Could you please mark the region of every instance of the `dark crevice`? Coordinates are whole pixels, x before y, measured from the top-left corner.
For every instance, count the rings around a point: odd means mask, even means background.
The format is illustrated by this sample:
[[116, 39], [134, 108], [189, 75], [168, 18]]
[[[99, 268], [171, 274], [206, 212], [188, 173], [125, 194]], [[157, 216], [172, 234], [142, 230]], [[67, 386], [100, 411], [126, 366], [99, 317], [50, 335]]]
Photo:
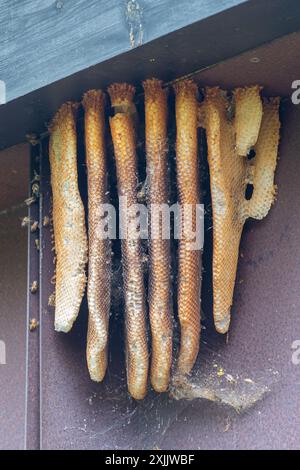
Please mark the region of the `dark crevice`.
[[245, 192], [245, 198], [246, 200], [250, 200], [252, 198], [253, 190], [254, 189], [253, 184], [249, 184], [251, 183], [247, 184]]

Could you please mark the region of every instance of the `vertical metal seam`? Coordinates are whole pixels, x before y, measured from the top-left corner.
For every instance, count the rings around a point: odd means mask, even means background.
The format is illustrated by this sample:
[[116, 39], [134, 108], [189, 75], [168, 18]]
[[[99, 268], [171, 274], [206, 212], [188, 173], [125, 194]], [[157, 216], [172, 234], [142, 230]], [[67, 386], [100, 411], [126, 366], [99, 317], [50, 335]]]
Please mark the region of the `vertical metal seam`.
[[43, 188], [42, 184], [43, 178], [43, 167], [42, 163], [43, 159], [43, 140], [40, 140], [39, 149], [40, 147], [39, 175], [40, 173], [40, 187], [39, 210], [39, 228], [40, 226], [39, 235], [40, 244], [39, 259], [39, 308], [40, 312], [39, 314], [40, 318], [39, 339], [39, 449], [42, 449], [42, 388], [42, 327], [43, 323], [42, 300], [42, 273], [43, 243]]
[[[26, 323], [25, 327], [26, 335], [26, 367], [25, 390], [25, 421], [24, 444], [24, 449], [28, 450], [32, 448], [37, 451], [40, 447], [39, 429], [33, 425], [34, 440], [35, 444], [33, 445], [29, 444], [29, 440], [33, 435], [29, 435], [29, 428], [30, 424], [29, 415], [32, 411], [30, 402], [29, 400], [31, 391], [30, 388], [33, 383], [33, 389], [39, 398], [39, 380], [35, 384], [30, 377], [30, 368], [36, 366], [36, 364], [32, 364], [32, 358], [30, 352], [35, 339], [29, 335], [40, 334], [40, 330], [39, 326], [36, 332], [31, 332], [29, 328], [30, 322], [32, 315], [32, 302], [34, 302], [33, 294], [30, 291], [32, 270], [31, 270], [33, 258], [37, 257], [33, 262], [37, 261], [36, 278], [38, 278], [38, 274], [40, 270], [39, 254], [36, 246], [33, 245], [32, 241], [37, 239], [40, 245], [40, 234], [38, 230], [38, 239], [35, 232], [31, 233], [31, 220], [33, 212], [39, 219], [40, 206], [39, 205], [39, 197], [37, 197], [33, 207], [29, 202], [28, 213], [29, 220], [28, 227], [27, 272], [27, 290]], [[32, 197], [32, 183], [35, 176], [35, 172], [38, 168], [40, 170], [40, 160], [37, 168], [37, 164], [36, 164], [39, 154], [37, 150], [40, 150], [40, 144], [30, 146], [30, 178], [28, 186], [29, 186], [29, 198]], [[36, 309], [35, 307], [37, 320], [40, 321], [40, 294], [38, 294], [38, 299]], [[39, 350], [40, 348], [40, 336], [36, 341]], [[38, 375], [40, 375], [39, 365], [37, 365], [38, 369]], [[40, 407], [36, 407], [39, 411], [40, 413]], [[32, 210], [34, 206], [37, 210]], [[39, 361], [39, 351], [37, 356]]]
[[[27, 450], [27, 429], [28, 421], [27, 417], [28, 409], [28, 384], [29, 362], [29, 328], [28, 330], [30, 312], [29, 311], [30, 301], [29, 297], [30, 293], [30, 250], [30, 224], [28, 224], [27, 231], [27, 294], [25, 324], [26, 345], [25, 368], [25, 403], [24, 438], [24, 450]], [[30, 184], [32, 173], [32, 149], [30, 146], [30, 166], [28, 186], [28, 198], [31, 194], [31, 182]], [[30, 221], [30, 205], [27, 212]]]

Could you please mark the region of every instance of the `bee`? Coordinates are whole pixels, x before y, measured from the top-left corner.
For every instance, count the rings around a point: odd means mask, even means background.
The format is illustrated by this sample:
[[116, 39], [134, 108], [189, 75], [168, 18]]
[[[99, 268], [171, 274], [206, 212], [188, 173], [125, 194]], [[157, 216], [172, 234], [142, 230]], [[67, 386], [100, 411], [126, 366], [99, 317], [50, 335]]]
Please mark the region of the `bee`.
[[48, 306], [55, 307], [55, 294], [53, 291], [52, 295], [51, 293], [48, 299]]
[[39, 226], [39, 225], [38, 221], [34, 221], [33, 224], [32, 224], [30, 229], [32, 233], [36, 232], [38, 230]]
[[29, 143], [33, 146], [39, 145], [38, 144], [39, 142], [37, 134], [33, 133], [28, 133], [30, 134], [26, 134], [26, 138]]
[[39, 185], [36, 181], [35, 183], [33, 183], [32, 187], [32, 191], [33, 197], [34, 195], [37, 199], [38, 198], [40, 193], [39, 194], [39, 189], [40, 189]]
[[31, 183], [33, 183], [39, 181], [40, 181], [40, 176], [34, 169], [34, 175], [32, 181], [31, 179]]
[[30, 217], [26, 216], [22, 219], [21, 226], [23, 227], [27, 227], [31, 222], [31, 221]]
[[30, 292], [33, 294], [37, 292], [38, 288], [38, 281], [34, 280], [36, 281], [33, 281], [30, 287]]
[[50, 220], [49, 216], [44, 216], [43, 221], [43, 227], [45, 227], [49, 226], [50, 222]]
[[230, 101], [228, 104], [226, 111], [227, 118], [229, 121], [233, 121], [235, 116], [235, 105], [233, 101]]
[[37, 319], [33, 318], [31, 320], [30, 318], [29, 326], [29, 330], [32, 331], [36, 330], [37, 329], [39, 325], [39, 321]]
[[35, 196], [32, 196], [28, 198], [24, 201], [27, 206], [29, 206], [36, 202], [36, 200], [37, 200]]
[[144, 202], [146, 200], [147, 192], [147, 177], [145, 181], [145, 182], [141, 184], [141, 186], [137, 193], [137, 198], [140, 203]]

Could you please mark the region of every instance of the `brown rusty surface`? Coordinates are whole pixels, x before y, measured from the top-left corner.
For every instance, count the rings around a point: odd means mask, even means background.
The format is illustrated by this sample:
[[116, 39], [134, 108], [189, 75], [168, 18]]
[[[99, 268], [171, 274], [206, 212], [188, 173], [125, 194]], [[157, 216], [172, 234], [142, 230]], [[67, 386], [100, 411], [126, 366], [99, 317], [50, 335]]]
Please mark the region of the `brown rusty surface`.
[[26, 299], [27, 257], [27, 230], [21, 229], [21, 219], [26, 213], [26, 209], [22, 208], [17, 211], [0, 217], [0, 249], [1, 269], [0, 292], [1, 303], [0, 314], [0, 340], [5, 342], [6, 348], [6, 365], [0, 364], [0, 449], [23, 449], [24, 445], [25, 417], [25, 349]]
[[29, 172], [29, 157], [30, 147], [28, 143], [23, 143], [9, 148], [0, 152], [0, 161], [1, 165], [0, 180], [0, 212], [12, 206], [19, 204], [27, 197]]
[[26, 339], [25, 329], [26, 325], [27, 268], [27, 228], [21, 228], [21, 220], [27, 213], [27, 207], [19, 207], [27, 196], [29, 168], [29, 155], [27, 143], [0, 153], [1, 172], [0, 177], [0, 257], [1, 261], [0, 288], [0, 341], [5, 342], [6, 356], [6, 364], [0, 364], [0, 449], [24, 449], [25, 415]]
[[1, 264], [0, 289], [1, 306], [0, 311], [0, 341], [5, 342], [6, 356], [6, 364], [0, 364], [0, 449], [24, 449], [25, 418], [26, 332], [27, 261], [27, 228], [21, 228], [22, 218], [27, 215], [27, 207], [19, 207], [27, 196], [28, 192], [29, 164], [29, 144], [21, 144], [0, 153], [1, 172], [0, 177], [0, 253]]
[[258, 84], [264, 87], [264, 93], [272, 96], [281, 95], [283, 96], [291, 93], [291, 85], [292, 81], [299, 79], [300, 49], [300, 33], [298, 32], [280, 38], [222, 62], [214, 66], [201, 71], [193, 77], [201, 86], [219, 86], [225, 89], [230, 89], [238, 87], [242, 85], [247, 86]]

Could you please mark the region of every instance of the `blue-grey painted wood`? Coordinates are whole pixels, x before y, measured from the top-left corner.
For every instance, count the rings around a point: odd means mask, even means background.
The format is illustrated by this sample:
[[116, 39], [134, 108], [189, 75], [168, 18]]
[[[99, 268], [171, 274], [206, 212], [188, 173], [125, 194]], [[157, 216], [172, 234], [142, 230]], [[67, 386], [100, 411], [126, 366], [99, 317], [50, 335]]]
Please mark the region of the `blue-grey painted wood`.
[[[60, 105], [66, 100], [80, 100], [84, 91], [91, 88], [105, 88], [114, 81], [126, 81], [138, 86], [143, 79], [153, 76], [168, 81], [202, 69], [300, 29], [300, 2], [296, 0], [255, 0], [240, 2], [236, 1], [172, 0], [138, 0], [143, 6], [142, 12], [138, 10], [124, 12], [124, 4], [137, 5], [136, 0], [106, 2], [93, 0], [84, 3], [80, 0], [57, 0], [55, 13], [56, 24], [52, 17], [49, 0], [23, 0], [19, 2], [2, 0], [2, 6], [10, 4], [15, 6], [13, 18], [7, 23], [5, 33], [0, 35], [0, 77], [6, 77], [8, 102], [1, 106], [1, 86], [0, 91], [0, 149], [24, 141], [27, 133], [40, 133], [46, 130], [45, 123], [49, 122]], [[15, 14], [21, 8], [19, 4], [27, 5], [22, 14]], [[37, 18], [32, 4], [39, 5], [39, 14]], [[105, 5], [101, 16], [98, 9], [99, 4]], [[99, 27], [98, 35], [95, 31], [96, 23]], [[5, 16], [0, 7], [0, 18]], [[73, 15], [68, 14], [69, 8], [73, 10]], [[167, 34], [168, 28], [176, 28], [172, 31]], [[92, 12], [90, 4], [95, 5]], [[15, 26], [19, 21], [19, 29]]]
[[190, 24], [245, 2], [240, 0], [99, 0], [1, 0], [0, 5], [0, 29], [1, 33], [0, 64], [0, 79], [6, 82], [6, 102], [10, 101], [65, 77], [96, 64]]

